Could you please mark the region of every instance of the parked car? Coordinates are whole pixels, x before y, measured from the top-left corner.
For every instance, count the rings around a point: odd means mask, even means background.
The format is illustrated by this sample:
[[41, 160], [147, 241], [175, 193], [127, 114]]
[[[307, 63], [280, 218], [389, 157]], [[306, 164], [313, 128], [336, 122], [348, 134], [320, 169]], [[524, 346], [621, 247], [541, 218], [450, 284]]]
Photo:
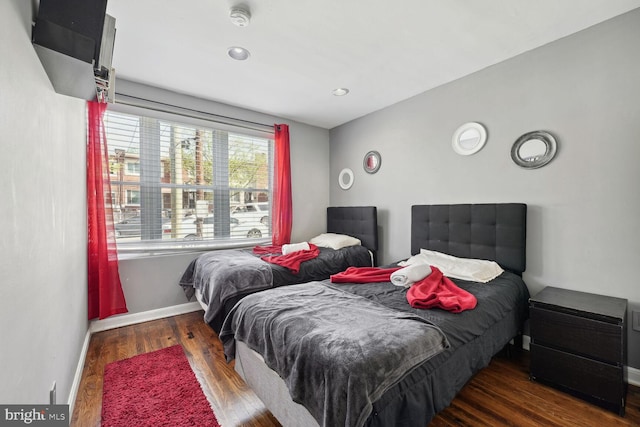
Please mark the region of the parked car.
[[[269, 234], [268, 227], [259, 222], [242, 222], [236, 218], [231, 217], [230, 220], [230, 238], [260, 238]], [[181, 221], [178, 234], [175, 238], [194, 239], [198, 238], [197, 229], [197, 220], [194, 216]], [[202, 238], [210, 238], [214, 237], [214, 218], [212, 214], [203, 219], [202, 230]], [[172, 234], [172, 223], [170, 222], [163, 225], [163, 235], [170, 237], [174, 237]]]
[[114, 225], [116, 237], [131, 236], [141, 236], [141, 216], [135, 216], [130, 218], [122, 220]]
[[[142, 236], [141, 229], [142, 231], [141, 216], [135, 216], [123, 220], [115, 224], [114, 225], [116, 238], [121, 237]], [[162, 221], [164, 225], [170, 218], [163, 218]]]
[[231, 206], [231, 217], [236, 218], [242, 222], [259, 222], [265, 225], [268, 225], [269, 219], [269, 202], [262, 202], [258, 203], [250, 203], [239, 205]]

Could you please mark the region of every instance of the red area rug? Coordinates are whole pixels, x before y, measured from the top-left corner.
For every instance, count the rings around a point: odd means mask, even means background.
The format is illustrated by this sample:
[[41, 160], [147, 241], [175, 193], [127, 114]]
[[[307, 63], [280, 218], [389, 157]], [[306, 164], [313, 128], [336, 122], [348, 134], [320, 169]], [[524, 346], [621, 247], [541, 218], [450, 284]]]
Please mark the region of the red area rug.
[[102, 427], [122, 427], [163, 426], [179, 427], [183, 426], [220, 427], [218, 422], [180, 345], [167, 348], [111, 363], [105, 366], [104, 375], [102, 417]]

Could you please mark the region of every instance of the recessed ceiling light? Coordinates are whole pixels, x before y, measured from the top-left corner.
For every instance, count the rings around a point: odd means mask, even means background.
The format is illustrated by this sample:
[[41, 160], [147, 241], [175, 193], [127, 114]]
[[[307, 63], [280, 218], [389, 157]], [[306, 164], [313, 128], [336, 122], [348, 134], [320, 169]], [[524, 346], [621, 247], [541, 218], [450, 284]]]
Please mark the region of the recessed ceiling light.
[[230, 47], [228, 50], [228, 55], [232, 58], [236, 60], [246, 60], [250, 55], [249, 51], [247, 49], [240, 47]]
[[349, 93], [349, 89], [345, 88], [337, 88], [332, 91], [333, 95], [338, 96], [343, 96], [348, 94]]

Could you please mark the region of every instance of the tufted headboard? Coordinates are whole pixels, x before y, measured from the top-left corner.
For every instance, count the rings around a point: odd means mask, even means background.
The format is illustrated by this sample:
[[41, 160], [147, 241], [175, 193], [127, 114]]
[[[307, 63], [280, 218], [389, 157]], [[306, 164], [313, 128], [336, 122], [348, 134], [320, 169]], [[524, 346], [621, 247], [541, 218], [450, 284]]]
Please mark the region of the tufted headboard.
[[378, 248], [378, 239], [377, 208], [374, 206], [357, 206], [353, 207], [327, 207], [327, 232], [332, 233], [345, 234], [360, 239], [363, 246], [367, 248], [373, 253], [375, 259]]
[[446, 253], [458, 257], [494, 260], [504, 269], [522, 275], [526, 268], [526, 221], [527, 205], [518, 203], [499, 203], [493, 204], [412, 205], [411, 244], [411, 255], [418, 254], [421, 248]]

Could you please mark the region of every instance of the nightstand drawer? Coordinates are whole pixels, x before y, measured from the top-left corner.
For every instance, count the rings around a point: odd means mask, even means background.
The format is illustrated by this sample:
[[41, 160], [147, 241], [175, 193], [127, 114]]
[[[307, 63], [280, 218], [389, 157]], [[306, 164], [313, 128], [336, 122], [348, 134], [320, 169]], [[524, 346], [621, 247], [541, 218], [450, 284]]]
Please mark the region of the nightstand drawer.
[[581, 397], [586, 398], [600, 404], [606, 404], [617, 411], [624, 407], [625, 387], [623, 379], [623, 367], [610, 365], [531, 343], [531, 352], [530, 367], [532, 379], [538, 380], [560, 386], [573, 392]]
[[588, 357], [622, 366], [624, 362], [623, 351], [623, 330], [621, 325], [614, 324], [549, 310], [537, 307], [531, 307], [530, 311], [531, 321], [531, 337], [533, 342], [558, 349], [568, 351]]

